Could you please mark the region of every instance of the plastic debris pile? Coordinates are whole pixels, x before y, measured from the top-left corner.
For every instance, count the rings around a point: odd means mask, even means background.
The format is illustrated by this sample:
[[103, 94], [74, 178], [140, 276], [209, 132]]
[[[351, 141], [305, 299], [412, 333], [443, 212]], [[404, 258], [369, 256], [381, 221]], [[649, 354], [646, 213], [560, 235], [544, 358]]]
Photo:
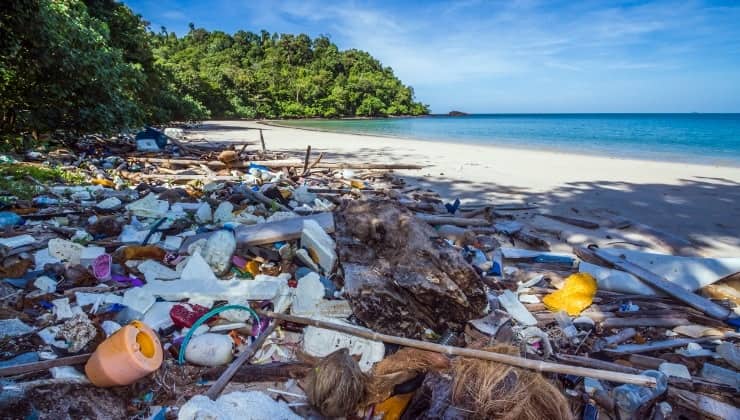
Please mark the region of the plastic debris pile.
[[504, 208], [446, 203], [435, 192], [407, 185], [393, 169], [419, 169], [414, 165], [383, 165], [324, 162], [323, 155], [298, 157], [249, 148], [247, 144], [217, 144], [187, 141], [183, 129], [146, 130], [134, 138], [122, 136], [114, 141], [80, 141], [76, 149], [4, 159], [0, 165], [61, 168], [85, 174], [81, 185], [35, 182], [33, 198], [20, 198], [5, 190], [0, 220], [0, 409], [44, 418], [71, 412], [81, 417], [264, 419], [318, 417], [397, 418], [537, 418], [546, 412], [548, 418], [740, 418], [735, 399], [740, 386], [738, 333], [740, 258], [703, 258], [666, 255], [635, 248], [575, 248], [573, 254], [555, 253]]

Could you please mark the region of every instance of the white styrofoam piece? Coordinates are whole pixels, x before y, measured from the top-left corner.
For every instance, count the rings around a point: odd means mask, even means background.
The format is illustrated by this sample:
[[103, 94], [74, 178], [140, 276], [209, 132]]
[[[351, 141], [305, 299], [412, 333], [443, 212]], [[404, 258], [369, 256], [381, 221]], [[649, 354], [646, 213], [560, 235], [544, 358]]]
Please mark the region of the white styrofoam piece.
[[[370, 370], [374, 364], [384, 358], [385, 348], [382, 342], [374, 341], [331, 330], [309, 326], [304, 329], [303, 351], [317, 357], [324, 357], [338, 349], [343, 348], [347, 348], [352, 355], [362, 355], [359, 364], [362, 371], [366, 372]], [[351, 325], [343, 321], [332, 318], [314, 317], [314, 319], [319, 319], [336, 324]]]

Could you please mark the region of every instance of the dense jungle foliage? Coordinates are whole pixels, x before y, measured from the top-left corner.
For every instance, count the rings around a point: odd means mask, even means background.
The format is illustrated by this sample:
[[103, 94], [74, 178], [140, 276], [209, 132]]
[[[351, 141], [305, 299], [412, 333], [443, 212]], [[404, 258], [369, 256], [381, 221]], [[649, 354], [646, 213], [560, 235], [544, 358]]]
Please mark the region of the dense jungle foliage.
[[313, 39], [306, 35], [274, 34], [263, 30], [259, 33], [239, 31], [232, 35], [198, 28], [191, 24], [189, 33], [179, 37], [163, 28], [157, 33], [150, 31], [147, 22], [122, 3], [111, 0], [9, 0], [4, 2], [0, 14], [0, 131], [4, 136], [22, 133], [44, 133], [59, 129], [76, 132], [109, 132], [143, 124], [215, 118], [276, 118], [417, 115], [428, 113], [428, 107], [414, 100], [414, 91], [397, 78], [390, 67], [385, 67], [368, 53], [354, 49], [342, 51], [324, 35]]

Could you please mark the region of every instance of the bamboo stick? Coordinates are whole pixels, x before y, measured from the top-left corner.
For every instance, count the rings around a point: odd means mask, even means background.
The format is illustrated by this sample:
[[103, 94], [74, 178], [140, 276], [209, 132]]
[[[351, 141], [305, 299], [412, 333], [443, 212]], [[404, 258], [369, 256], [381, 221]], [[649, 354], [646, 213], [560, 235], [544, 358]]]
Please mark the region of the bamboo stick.
[[259, 315], [296, 323], [340, 332], [372, 340], [412, 347], [444, 354], [476, 358], [543, 372], [570, 374], [621, 383], [627, 383], [652, 387], [657, 386], [654, 378], [643, 375], [626, 374], [618, 372], [587, 368], [522, 358], [515, 356], [480, 350], [449, 346], [412, 339], [388, 335], [362, 329], [357, 327], [271, 312], [258, 311]]

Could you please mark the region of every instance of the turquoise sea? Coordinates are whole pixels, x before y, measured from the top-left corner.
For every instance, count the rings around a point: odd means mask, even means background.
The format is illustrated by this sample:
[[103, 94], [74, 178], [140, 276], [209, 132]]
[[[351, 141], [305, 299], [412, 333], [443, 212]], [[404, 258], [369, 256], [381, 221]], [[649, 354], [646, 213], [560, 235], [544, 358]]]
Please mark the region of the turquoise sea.
[[303, 120], [281, 121], [280, 124], [313, 129], [450, 142], [484, 144], [511, 147], [561, 151], [622, 157], [740, 166], [740, 114], [476, 114], [458, 117], [436, 116], [405, 118], [341, 120]]

